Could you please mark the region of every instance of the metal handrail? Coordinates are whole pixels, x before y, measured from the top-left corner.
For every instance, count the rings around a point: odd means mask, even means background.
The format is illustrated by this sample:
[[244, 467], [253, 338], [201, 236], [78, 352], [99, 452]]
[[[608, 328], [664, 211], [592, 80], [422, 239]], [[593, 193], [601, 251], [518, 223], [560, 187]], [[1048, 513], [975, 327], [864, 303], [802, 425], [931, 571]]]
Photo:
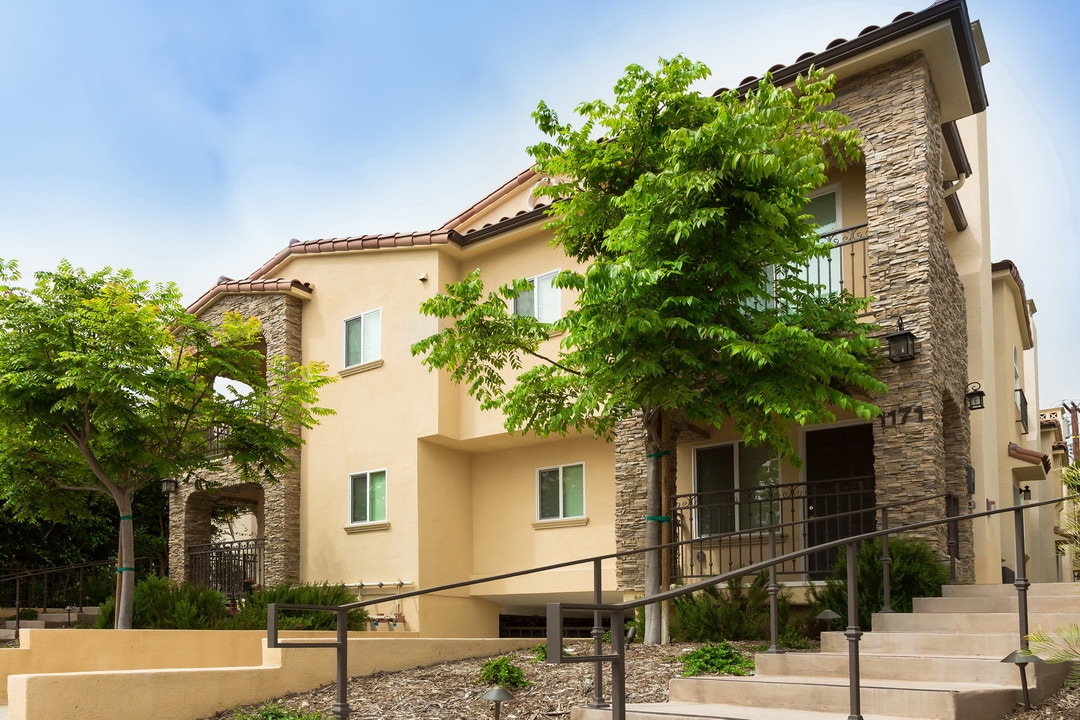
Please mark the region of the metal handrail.
[[[858, 620], [858, 591], [856, 550], [860, 542], [893, 534], [975, 519], [1010, 512], [1014, 514], [1017, 561], [1017, 570], [1014, 585], [1018, 594], [1019, 640], [1021, 650], [1026, 652], [1028, 628], [1027, 591], [1030, 584], [1026, 577], [1025, 536], [1023, 512], [1028, 509], [1080, 498], [1080, 494], [1038, 502], [1031, 502], [1012, 507], [909, 524], [894, 528], [887, 528], [789, 553], [708, 579], [643, 598], [611, 604], [593, 603], [552, 603], [548, 605], [547, 628], [547, 657], [549, 663], [576, 662], [611, 663], [612, 711], [613, 720], [625, 720], [625, 650], [619, 633], [612, 631], [612, 653], [563, 657], [561, 651], [563, 610], [591, 611], [595, 614], [608, 613], [613, 627], [621, 627], [627, 613], [650, 604], [667, 601], [738, 577], [763, 571], [799, 556], [830, 547], [847, 546], [847, 566], [848, 624], [844, 632], [849, 644], [850, 718], [861, 718], [858, 644], [862, 634]], [[772, 630], [775, 634], [775, 617]]]
[[[552, 603], [548, 605], [547, 626], [548, 662], [595, 662], [595, 696], [589, 707], [612, 707], [613, 720], [625, 720], [625, 647], [621, 632], [611, 632], [612, 653], [603, 654], [603, 614], [608, 613], [611, 628], [623, 628], [627, 612], [654, 603], [667, 601], [736, 578], [770, 569], [771, 652], [779, 652], [777, 637], [776, 597], [779, 591], [774, 572], [775, 566], [810, 553], [847, 546], [848, 625], [844, 631], [849, 647], [849, 675], [852, 717], [860, 719], [858, 643], [862, 635], [858, 622], [857, 546], [862, 541], [945, 524], [952, 524], [1009, 512], [1015, 513], [1018, 568], [1014, 584], [1019, 596], [1021, 647], [1026, 649], [1027, 619], [1026, 593], [1028, 586], [1024, 553], [1023, 510], [1080, 498], [1076, 495], [979, 513], [952, 516], [869, 532], [787, 553], [704, 580], [640, 599], [609, 604], [602, 603], [601, 572], [603, 561], [648, 552], [657, 552], [694, 541], [684, 541], [618, 552], [449, 584], [336, 606], [272, 603], [268, 607], [267, 645], [271, 648], [334, 648], [336, 652], [336, 691], [331, 713], [340, 720], [346, 720], [350, 713], [347, 697], [348, 671], [348, 611], [371, 605], [589, 563], [594, 567], [594, 603]], [[334, 641], [284, 640], [278, 634], [278, 612], [283, 610], [319, 611], [336, 613], [336, 632]], [[594, 655], [563, 656], [561, 651], [563, 610], [592, 611], [594, 619]], [[602, 665], [611, 662], [612, 704], [606, 703], [602, 696]], [[852, 512], [863, 513], [897, 507], [928, 499], [900, 501]], [[759, 529], [770, 534], [770, 545], [775, 551], [775, 536], [778, 529], [788, 523]], [[883, 566], [887, 588], [889, 567], [887, 561]], [[950, 493], [941, 493], [932, 498], [951, 497]]]

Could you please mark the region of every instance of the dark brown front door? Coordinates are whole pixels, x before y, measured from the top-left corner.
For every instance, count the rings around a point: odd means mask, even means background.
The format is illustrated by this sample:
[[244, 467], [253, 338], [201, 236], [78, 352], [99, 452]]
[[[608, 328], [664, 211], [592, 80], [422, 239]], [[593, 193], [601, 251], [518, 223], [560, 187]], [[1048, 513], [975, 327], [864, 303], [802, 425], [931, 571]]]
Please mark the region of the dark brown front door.
[[[807, 544], [812, 546], [875, 530], [875, 512], [857, 512], [875, 506], [873, 439], [872, 425], [860, 424], [810, 431], [806, 435], [807, 518], [816, 518], [807, 525]], [[809, 572], [811, 579], [821, 579], [827, 575], [837, 555], [836, 548], [809, 555]]]

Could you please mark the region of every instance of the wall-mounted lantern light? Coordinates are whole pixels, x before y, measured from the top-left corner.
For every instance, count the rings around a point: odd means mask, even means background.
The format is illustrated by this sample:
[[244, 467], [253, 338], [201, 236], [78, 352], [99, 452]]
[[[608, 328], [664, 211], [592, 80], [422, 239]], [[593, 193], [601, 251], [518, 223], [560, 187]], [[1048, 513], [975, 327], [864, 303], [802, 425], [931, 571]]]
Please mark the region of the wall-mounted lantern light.
[[1021, 500], [1024, 501], [1030, 501], [1032, 497], [1032, 493], [1029, 485], [1026, 485], [1022, 488], [1017, 487], [1017, 491]]
[[969, 410], [978, 410], [986, 408], [984, 402], [986, 393], [982, 391], [980, 383], [976, 382], [972, 382], [968, 384], [965, 396], [966, 405]]
[[162, 478], [160, 481], [162, 491], [167, 494], [171, 494], [176, 492], [178, 488], [178, 481], [174, 478]]
[[888, 356], [891, 361], [896, 363], [914, 359], [915, 355], [915, 337], [913, 333], [904, 329], [903, 321], [901, 317], [898, 321], [898, 330], [885, 336], [888, 343]]

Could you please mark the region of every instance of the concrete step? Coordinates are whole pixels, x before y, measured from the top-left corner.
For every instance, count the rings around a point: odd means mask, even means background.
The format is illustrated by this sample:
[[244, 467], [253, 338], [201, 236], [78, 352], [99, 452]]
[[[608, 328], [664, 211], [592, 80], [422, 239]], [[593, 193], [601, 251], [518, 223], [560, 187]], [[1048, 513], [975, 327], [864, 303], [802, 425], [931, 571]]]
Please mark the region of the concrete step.
[[[865, 632], [860, 641], [860, 653], [877, 654], [915, 655], [971, 657], [1002, 658], [1019, 648], [1019, 633], [957, 634], [937, 632], [913, 632], [907, 633]], [[848, 641], [842, 632], [827, 632], [821, 634], [821, 652], [847, 653]]]
[[[972, 683], [869, 679], [861, 683], [860, 699], [862, 712], [926, 720], [947, 720], [1002, 717], [1020, 700], [1021, 694], [1018, 688]], [[812, 709], [816, 711], [848, 715], [851, 698], [847, 678], [834, 678], [794, 676], [753, 676], [744, 678], [728, 677], [680, 678], [671, 681], [668, 700], [675, 702], [736, 705], [746, 708]]]
[[[945, 585], [942, 589], [942, 597], [1016, 597], [1017, 591], [1014, 585], [1010, 584], [978, 585], [969, 584]], [[1027, 590], [1028, 596], [1067, 596], [1080, 597], [1080, 583], [1033, 583]]]
[[[878, 680], [898, 680], [914, 682], [935, 681], [946, 678], [966, 683], [989, 684], [1020, 688], [1019, 672], [1015, 665], [1000, 662], [1007, 653], [991, 657], [939, 657], [923, 655], [892, 655], [870, 654], [860, 647], [859, 668], [863, 682]], [[835, 653], [815, 653], [757, 654], [756, 659], [756, 677], [787, 676], [817, 676], [846, 680], [848, 676], [849, 658], [846, 650]], [[1031, 686], [1059, 683], [1061, 678], [1060, 666], [1038, 663], [1027, 666], [1026, 675]]]
[[[875, 613], [872, 617], [872, 631], [877, 632], [942, 632], [958, 634], [974, 634], [991, 630], [996, 633], [1007, 632], [1019, 632], [1019, 616], [1012, 613], [992, 613], [970, 612], [968, 613], [895, 613], [889, 614]], [[1076, 611], [1064, 613], [1029, 613], [1029, 628], [1033, 630], [1039, 627], [1049, 629], [1060, 628], [1077, 622], [1080, 617]]]
[[[834, 712], [820, 712], [802, 709], [764, 708], [750, 708], [743, 706], [716, 704], [678, 703], [671, 702], [660, 705], [656, 704], [648, 705], [627, 704], [627, 720], [677, 720], [681, 719], [720, 720], [838, 720], [838, 717], [847, 717], [846, 710], [843, 716], [839, 716]], [[574, 707], [571, 712], [571, 720], [611, 720], [611, 710], [600, 710], [581, 707]], [[860, 715], [865, 720], [902, 720], [896, 716], [888, 715], [868, 714], [864, 712]]]
[[[913, 600], [913, 611], [917, 613], [933, 612], [938, 613], [1016, 613], [1018, 609], [1018, 599], [1014, 591], [1013, 596], [961, 596], [930, 598], [917, 598]], [[1029, 613], [1073, 613], [1080, 614], [1080, 594], [1070, 595], [1028, 595], [1027, 604]]]

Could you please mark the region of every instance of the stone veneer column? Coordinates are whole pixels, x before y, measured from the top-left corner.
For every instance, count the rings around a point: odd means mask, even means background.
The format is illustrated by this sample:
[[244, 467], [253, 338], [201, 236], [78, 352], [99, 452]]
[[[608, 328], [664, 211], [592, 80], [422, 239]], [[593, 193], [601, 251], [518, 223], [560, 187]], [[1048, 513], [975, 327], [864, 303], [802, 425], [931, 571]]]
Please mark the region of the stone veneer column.
[[[645, 537], [647, 478], [645, 450], [645, 434], [640, 413], [619, 422], [616, 429], [615, 450], [615, 511], [616, 551], [621, 552], [643, 548]], [[644, 553], [617, 558], [616, 573], [618, 589], [625, 593], [644, 594]]]
[[[300, 581], [300, 452], [292, 451], [294, 467], [280, 478], [277, 483], [265, 483], [263, 507], [258, 514], [260, 534], [265, 541], [264, 566], [265, 582], [269, 585]], [[255, 293], [247, 295], [232, 295], [224, 297], [201, 315], [201, 319], [212, 324], [219, 321], [225, 312], [237, 312], [247, 317], [257, 317], [261, 322], [267, 357], [283, 356], [297, 362], [301, 362], [301, 300], [282, 294]], [[210, 510], [213, 504], [198, 496], [193, 498], [194, 488], [183, 484], [170, 502], [169, 554], [170, 576], [178, 580], [189, 580], [186, 547], [210, 541]], [[225, 486], [234, 485], [241, 482], [226, 471], [208, 480]]]
[[[970, 462], [970, 427], [963, 400], [966, 385], [967, 345], [965, 301], [960, 280], [946, 245], [942, 177], [943, 142], [938, 101], [923, 57], [912, 55], [841, 83], [837, 90], [837, 108], [849, 116], [864, 138], [870, 278], [874, 320], [888, 333], [896, 330], [899, 319], [916, 337], [916, 359], [900, 363], [883, 362], [877, 377], [889, 385], [889, 394], [872, 398], [885, 412], [884, 422], [874, 423], [875, 473], [879, 503], [914, 500], [946, 492], [959, 492], [965, 509], [965, 468]], [[893, 525], [939, 517], [945, 500], [933, 500], [891, 513]], [[968, 579], [973, 573], [970, 527], [961, 548], [960, 577]], [[945, 527], [923, 533], [942, 557], [946, 556]]]

